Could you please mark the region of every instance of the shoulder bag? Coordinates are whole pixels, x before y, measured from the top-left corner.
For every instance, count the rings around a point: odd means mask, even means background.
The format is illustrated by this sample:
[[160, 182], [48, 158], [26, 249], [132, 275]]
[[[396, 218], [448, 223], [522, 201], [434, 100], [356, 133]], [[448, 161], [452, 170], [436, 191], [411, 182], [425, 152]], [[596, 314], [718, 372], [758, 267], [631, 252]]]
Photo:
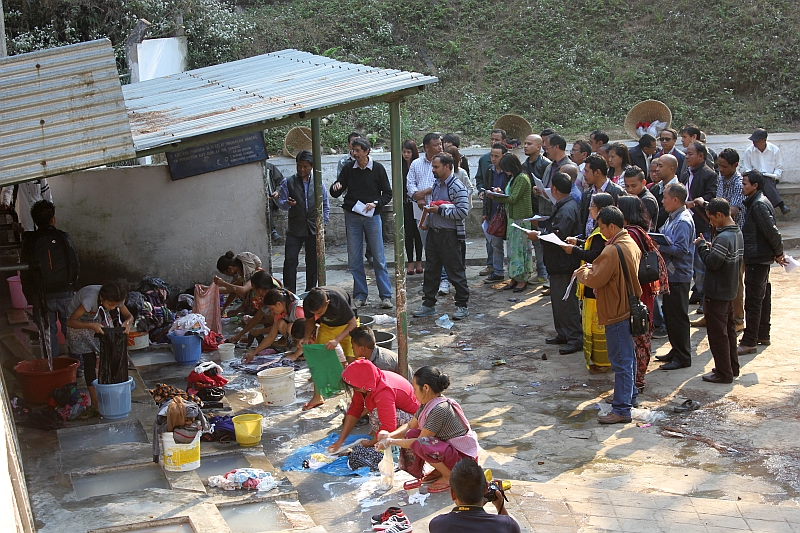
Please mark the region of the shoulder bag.
[[629, 293], [630, 317], [631, 336], [636, 337], [646, 334], [649, 330], [649, 310], [634, 293], [632, 287], [626, 263], [623, 254], [619, 245], [613, 244], [617, 249], [625, 279], [625, 283]]
[[508, 220], [505, 205], [499, 202], [498, 208], [495, 214], [492, 218], [487, 229], [487, 233], [499, 238], [506, 239], [507, 225]]
[[645, 243], [640, 241], [637, 235], [630, 231], [631, 236], [637, 243], [641, 251], [641, 257], [638, 270], [638, 278], [640, 285], [644, 286], [659, 280], [659, 259], [657, 251], [648, 252], [645, 248]]

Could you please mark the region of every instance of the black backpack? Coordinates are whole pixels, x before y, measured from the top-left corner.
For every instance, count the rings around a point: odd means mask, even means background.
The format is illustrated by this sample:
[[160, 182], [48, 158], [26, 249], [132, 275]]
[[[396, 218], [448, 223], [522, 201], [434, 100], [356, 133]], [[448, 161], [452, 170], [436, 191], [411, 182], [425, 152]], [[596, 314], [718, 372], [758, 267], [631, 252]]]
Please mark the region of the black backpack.
[[39, 231], [31, 250], [33, 262], [40, 267], [43, 285], [46, 293], [53, 293], [74, 290], [74, 285], [78, 276], [79, 262], [77, 254], [70, 242], [68, 234], [53, 227], [49, 227]]

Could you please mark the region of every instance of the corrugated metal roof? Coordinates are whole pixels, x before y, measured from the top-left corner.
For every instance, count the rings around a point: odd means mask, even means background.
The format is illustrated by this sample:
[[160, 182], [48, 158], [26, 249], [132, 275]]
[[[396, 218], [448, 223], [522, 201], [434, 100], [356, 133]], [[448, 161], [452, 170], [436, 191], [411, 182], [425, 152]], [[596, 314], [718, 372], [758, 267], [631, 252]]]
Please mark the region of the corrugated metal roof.
[[98, 166], [136, 157], [112, 47], [109, 40], [103, 39], [0, 59], [0, 186]]
[[438, 82], [437, 78], [407, 71], [384, 69], [342, 62], [300, 51], [290, 49], [124, 86], [123, 90], [136, 150], [142, 152], [203, 135], [281, 118], [300, 112], [327, 108]]

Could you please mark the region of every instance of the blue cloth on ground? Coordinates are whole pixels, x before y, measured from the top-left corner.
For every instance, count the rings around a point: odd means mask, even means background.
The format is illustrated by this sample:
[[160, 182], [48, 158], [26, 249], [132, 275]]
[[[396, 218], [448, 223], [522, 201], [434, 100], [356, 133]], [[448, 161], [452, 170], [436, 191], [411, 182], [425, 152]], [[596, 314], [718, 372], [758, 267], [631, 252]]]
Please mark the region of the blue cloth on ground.
[[[315, 453], [327, 454], [327, 448], [338, 440], [339, 434], [333, 433], [316, 442], [303, 447], [291, 454], [285, 461], [282, 467], [283, 471], [295, 471], [318, 472], [336, 476], [349, 476], [353, 475], [366, 476], [370, 476], [370, 467], [363, 467], [352, 471], [348, 465], [348, 457], [345, 455], [326, 465], [315, 470], [303, 469], [302, 463]], [[349, 435], [345, 441], [345, 445], [351, 444], [359, 439], [370, 439], [369, 435]]]

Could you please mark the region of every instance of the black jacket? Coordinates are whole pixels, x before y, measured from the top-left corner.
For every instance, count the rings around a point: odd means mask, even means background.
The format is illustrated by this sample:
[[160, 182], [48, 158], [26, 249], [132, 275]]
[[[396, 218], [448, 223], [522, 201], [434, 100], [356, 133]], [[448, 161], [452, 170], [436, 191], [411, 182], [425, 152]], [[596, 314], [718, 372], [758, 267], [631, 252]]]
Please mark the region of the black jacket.
[[650, 232], [656, 232], [658, 217], [661, 205], [660, 200], [656, 199], [652, 192], [645, 188], [639, 196], [642, 201], [650, 219]]
[[774, 210], [767, 197], [760, 191], [754, 195], [744, 200], [745, 212], [745, 219], [742, 229], [744, 241], [744, 264], [771, 264], [775, 258], [783, 255], [783, 248], [781, 235], [775, 223]]
[[[570, 195], [556, 203], [549, 221], [548, 232], [557, 235], [562, 241], [571, 236], [576, 236], [582, 233], [582, 228], [580, 224], [580, 209], [577, 203]], [[560, 246], [541, 240], [542, 246], [544, 263], [549, 274], [571, 274], [580, 264], [580, 259], [577, 254], [567, 254]]]
[[635, 146], [629, 150], [629, 154], [630, 164], [633, 166], [637, 166], [644, 171], [646, 178], [649, 178], [649, 165], [647, 165], [647, 157], [639, 146]]
[[540, 154], [532, 161], [531, 161], [529, 156], [522, 165], [523, 169], [529, 177], [531, 185], [531, 196], [533, 212], [534, 215], [539, 213], [538, 197], [533, 192], [533, 188], [535, 185], [534, 176], [541, 180], [548, 165], [551, 163], [549, 159]]
[[336, 182], [342, 183], [342, 188], [337, 192], [333, 192], [333, 183], [329, 192], [331, 197], [337, 198], [345, 193], [342, 209], [346, 212], [350, 212], [358, 200], [364, 203], [376, 203], [375, 214], [380, 214], [384, 206], [388, 205], [392, 199], [392, 192], [390, 182], [385, 169], [379, 162], [373, 160], [373, 166], [371, 170], [366, 167], [364, 169], [348, 164], [344, 166]]
[[[578, 234], [583, 234], [589, 217], [589, 209], [592, 196], [591, 187], [583, 192], [580, 207], [580, 216], [581, 228]], [[619, 196], [627, 194], [623, 188], [609, 180], [606, 190], [604, 191], [612, 196], [614, 200], [615, 205]]]
[[705, 297], [712, 300], [730, 301], [736, 298], [739, 285], [744, 243], [741, 231], [738, 225], [735, 224], [718, 229], [709, 249], [706, 240], [701, 240], [695, 245], [700, 258], [706, 266], [705, 280], [703, 285]]
[[306, 209], [306, 202], [302, 200], [306, 197], [303, 179], [294, 174], [286, 180], [289, 197], [297, 200], [295, 205], [289, 208], [287, 219], [287, 226], [286, 233], [291, 236], [296, 237], [303, 237], [316, 234], [316, 214], [313, 176], [309, 176], [309, 188], [308, 209]]
[[[706, 164], [704, 164], [697, 169], [693, 169], [694, 177], [689, 192], [690, 198], [698, 198], [702, 196], [707, 202], [716, 197], [717, 193], [717, 174]], [[703, 207], [696, 207], [692, 209], [693, 219], [695, 223], [696, 234], [710, 232], [711, 228], [709, 224]], [[689, 177], [689, 170], [688, 168], [679, 176], [679, 180], [683, 185], [688, 187]]]

